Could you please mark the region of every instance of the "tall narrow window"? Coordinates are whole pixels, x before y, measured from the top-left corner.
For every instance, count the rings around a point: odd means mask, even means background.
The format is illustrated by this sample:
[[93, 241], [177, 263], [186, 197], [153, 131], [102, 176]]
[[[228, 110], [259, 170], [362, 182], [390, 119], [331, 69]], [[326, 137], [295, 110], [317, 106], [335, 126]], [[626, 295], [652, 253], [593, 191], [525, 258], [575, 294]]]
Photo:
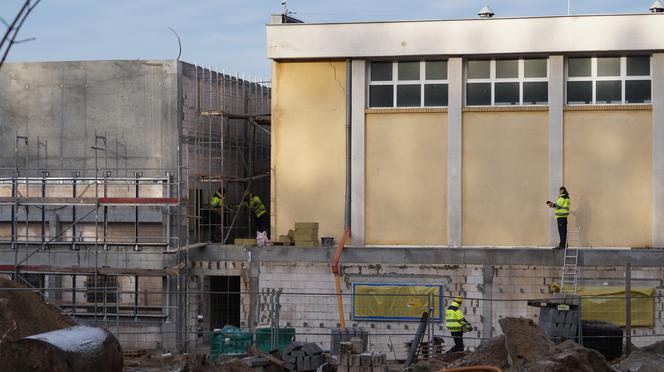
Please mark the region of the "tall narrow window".
[[369, 70], [369, 98], [368, 103], [371, 108], [418, 107], [447, 107], [448, 101], [447, 60], [427, 60], [425, 61], [393, 61], [387, 62], [379, 61], [371, 62]]
[[544, 105], [548, 103], [548, 59], [537, 59], [507, 59], [485, 60], [469, 60], [467, 64], [466, 77], [466, 105]]
[[569, 58], [567, 62], [567, 104], [618, 104], [651, 103], [651, 83], [650, 56], [607, 56], [605, 57], [577, 57]]

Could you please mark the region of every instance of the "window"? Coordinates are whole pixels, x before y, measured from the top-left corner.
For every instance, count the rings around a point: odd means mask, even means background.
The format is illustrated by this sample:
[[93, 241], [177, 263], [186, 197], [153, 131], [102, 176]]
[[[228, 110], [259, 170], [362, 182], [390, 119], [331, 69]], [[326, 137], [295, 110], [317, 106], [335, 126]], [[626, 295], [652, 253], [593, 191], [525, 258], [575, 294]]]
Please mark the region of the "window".
[[548, 59], [539, 58], [537, 59], [507, 59], [485, 60], [468, 60], [467, 64], [466, 105], [542, 105], [548, 103]]
[[428, 61], [383, 61], [371, 62], [369, 74], [369, 108], [414, 107], [447, 107], [448, 101], [447, 60], [432, 60]]
[[95, 286], [95, 276], [87, 276], [85, 283], [87, 291], [87, 302], [90, 303], [115, 303], [117, 299], [116, 297], [116, 293], [118, 286], [116, 276], [104, 275], [97, 275], [97, 285]]
[[576, 57], [568, 59], [567, 70], [567, 104], [618, 104], [651, 103], [651, 83], [650, 56], [612, 56], [610, 57]]

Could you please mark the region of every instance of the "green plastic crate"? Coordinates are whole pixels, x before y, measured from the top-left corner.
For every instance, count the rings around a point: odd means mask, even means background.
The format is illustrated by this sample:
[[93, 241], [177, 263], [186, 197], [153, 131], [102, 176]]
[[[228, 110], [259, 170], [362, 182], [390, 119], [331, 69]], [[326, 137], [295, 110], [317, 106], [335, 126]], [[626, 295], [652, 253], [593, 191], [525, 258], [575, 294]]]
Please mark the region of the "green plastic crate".
[[210, 358], [213, 362], [218, 359], [220, 355], [238, 355], [245, 354], [246, 349], [253, 343], [252, 336], [251, 334], [243, 331], [239, 328], [227, 325], [220, 330], [213, 331], [208, 333], [210, 348]]
[[[270, 343], [272, 330], [271, 328], [257, 328], [256, 331], [256, 345], [258, 349], [266, 353], [272, 352]], [[295, 340], [295, 329], [288, 327], [286, 328], [279, 328], [278, 350], [281, 354], [286, 346]]]

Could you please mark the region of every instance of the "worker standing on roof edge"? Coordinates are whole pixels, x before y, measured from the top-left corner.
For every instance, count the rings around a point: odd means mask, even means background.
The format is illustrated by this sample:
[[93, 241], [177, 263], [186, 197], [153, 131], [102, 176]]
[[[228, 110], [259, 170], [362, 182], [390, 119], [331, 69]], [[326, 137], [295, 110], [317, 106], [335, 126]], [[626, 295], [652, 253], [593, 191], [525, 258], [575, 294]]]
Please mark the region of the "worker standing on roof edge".
[[461, 309], [461, 305], [464, 299], [460, 296], [456, 296], [452, 303], [447, 307], [445, 316], [446, 326], [451, 333], [454, 340], [455, 346], [447, 352], [451, 353], [454, 352], [464, 351], [463, 337], [463, 333], [471, 331], [472, 327], [470, 323], [466, 321]]
[[238, 205], [241, 207], [245, 207], [249, 209], [252, 214], [254, 221], [256, 232], [267, 232], [268, 230], [267, 211], [265, 206], [258, 195], [254, 195], [251, 191], [246, 191], [244, 195], [244, 200]]
[[546, 203], [549, 207], [554, 209], [554, 215], [557, 223], [560, 240], [559, 245], [553, 249], [562, 249], [566, 247], [567, 241], [567, 226], [569, 213], [571, 205], [569, 194], [565, 187], [561, 186], [559, 190], [559, 195], [555, 203], [548, 201]]

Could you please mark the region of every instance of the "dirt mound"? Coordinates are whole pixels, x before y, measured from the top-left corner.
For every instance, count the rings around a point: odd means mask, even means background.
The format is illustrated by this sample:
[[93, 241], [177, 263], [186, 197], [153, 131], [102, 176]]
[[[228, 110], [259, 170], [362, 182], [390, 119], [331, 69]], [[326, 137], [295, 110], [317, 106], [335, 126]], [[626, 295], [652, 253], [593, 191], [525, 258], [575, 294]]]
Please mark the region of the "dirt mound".
[[624, 359], [616, 366], [619, 371], [630, 372], [664, 372], [664, 358], [656, 353], [646, 352], [639, 350], [634, 350], [629, 356]]
[[31, 291], [15, 289], [25, 287], [7, 279], [0, 278], [0, 343], [14, 340], [35, 334], [47, 332], [72, 326], [77, 323], [65, 316], [60, 314], [59, 309], [54, 306], [45, 303], [39, 295]]
[[448, 368], [466, 367], [480, 365], [489, 365], [504, 369], [508, 367], [507, 358], [508, 354], [505, 344], [505, 335], [500, 335], [479, 345], [475, 351], [451, 363]]
[[505, 337], [505, 343], [508, 355], [507, 360], [510, 367], [507, 371], [536, 371], [559, 372], [569, 371], [590, 372], [598, 372], [613, 371], [602, 354], [594, 350], [583, 347], [571, 341], [566, 341], [558, 345], [554, 344], [532, 320], [520, 318], [504, 318], [499, 321]]
[[655, 354], [664, 355], [664, 341], [659, 341], [649, 345], [639, 348], [641, 351]]

